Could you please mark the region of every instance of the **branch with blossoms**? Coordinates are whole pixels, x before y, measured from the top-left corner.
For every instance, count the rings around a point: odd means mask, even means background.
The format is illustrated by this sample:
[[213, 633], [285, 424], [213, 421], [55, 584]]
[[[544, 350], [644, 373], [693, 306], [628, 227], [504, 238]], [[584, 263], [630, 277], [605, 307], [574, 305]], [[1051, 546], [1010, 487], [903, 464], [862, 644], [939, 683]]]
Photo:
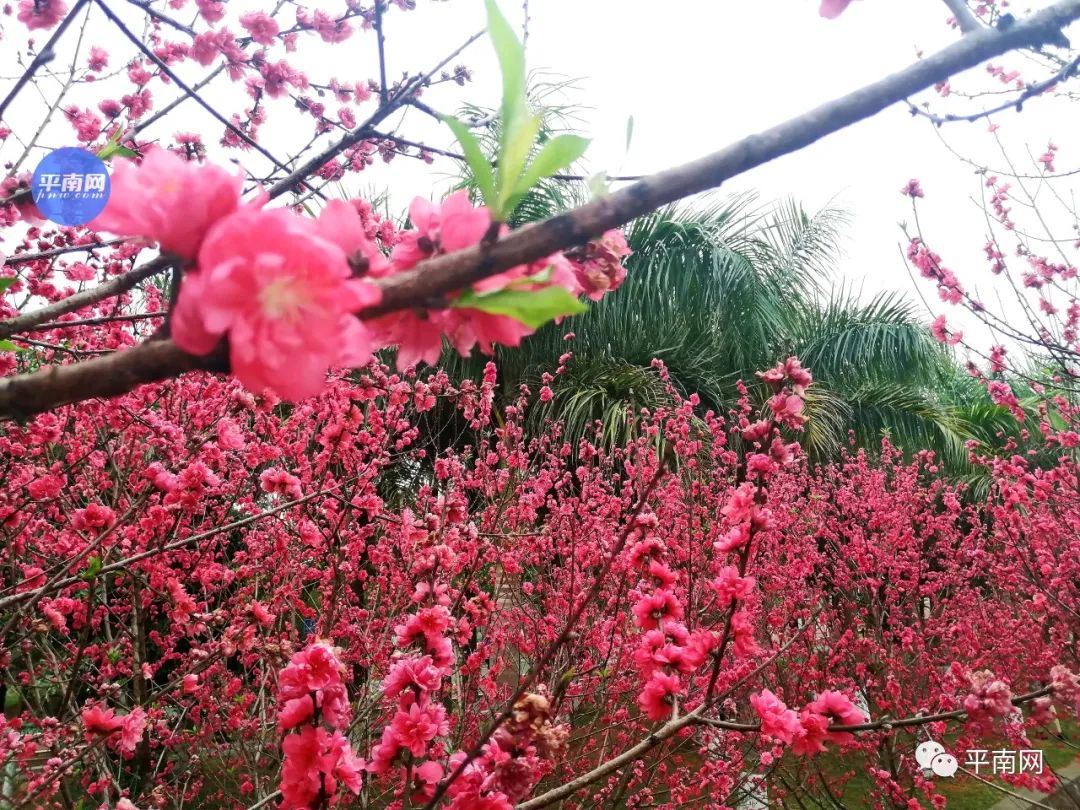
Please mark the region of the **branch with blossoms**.
[[[544, 320], [573, 311], [559, 292], [582, 293], [581, 276], [555, 252], [581, 244], [664, 204], [716, 186], [756, 166], [803, 147], [998, 54], [1043, 43], [1080, 14], [1080, 0], [1061, 0], [1005, 30], [982, 30], [896, 74], [697, 161], [654, 175], [570, 212], [506, 235], [488, 227], [489, 211], [468, 207], [457, 197], [439, 210], [417, 208], [407, 243], [388, 264], [364, 230], [363, 222], [342, 203], [327, 207], [317, 222], [239, 201], [237, 184], [221, 169], [181, 167], [165, 156], [149, 157], [138, 170], [118, 166], [113, 197], [97, 227], [153, 239], [195, 268], [187, 273], [170, 325], [173, 340], [146, 343], [115, 355], [0, 381], [0, 416], [21, 417], [92, 397], [110, 396], [196, 369], [230, 370], [253, 385], [275, 385], [292, 397], [318, 391], [327, 367], [362, 363], [374, 349], [395, 344], [405, 360], [433, 358], [445, 337], [460, 350], [516, 344]], [[306, 267], [317, 261], [320, 271], [265, 275], [254, 268], [287, 262]], [[159, 215], [152, 221], [142, 216], [141, 194], [156, 188]], [[180, 208], [189, 212], [194, 193], [203, 209], [192, 224], [179, 226]], [[267, 238], [262, 250], [254, 250], [252, 232]]]

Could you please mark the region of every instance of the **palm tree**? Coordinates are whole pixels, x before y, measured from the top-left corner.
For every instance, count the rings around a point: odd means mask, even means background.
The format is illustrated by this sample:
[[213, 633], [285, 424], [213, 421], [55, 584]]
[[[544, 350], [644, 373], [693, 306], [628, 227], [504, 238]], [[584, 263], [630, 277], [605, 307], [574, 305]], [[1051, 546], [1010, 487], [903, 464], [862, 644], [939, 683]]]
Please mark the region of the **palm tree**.
[[[670, 207], [632, 222], [625, 233], [632, 253], [624, 286], [569, 323], [546, 326], [517, 349], [499, 349], [495, 358], [504, 392], [513, 397], [522, 383], [536, 385], [568, 348], [563, 334], [572, 329], [574, 357], [550, 401], [533, 408], [534, 429], [542, 430], [546, 419], [559, 420], [570, 438], [582, 435], [600, 421], [606, 442], [621, 442], [634, 432], [635, 412], [671, 399], [650, 361], [663, 360], [671, 382], [681, 395], [699, 394], [702, 408], [725, 413], [738, 400], [737, 380], [753, 384], [755, 372], [793, 354], [814, 371], [817, 382], [808, 393], [809, 426], [803, 440], [813, 460], [827, 460], [846, 444], [851, 429], [860, 445], [875, 447], [885, 433], [903, 447], [936, 449], [954, 463], [964, 464], [967, 433], [957, 408], [937, 394], [944, 380], [958, 373], [955, 363], [934, 340], [911, 304], [894, 295], [880, 295], [864, 303], [844, 289], [828, 287], [839, 231], [848, 218], [832, 207], [810, 216], [793, 202], [761, 209], [750, 196], [700, 201], [693, 207]], [[580, 196], [580, 190], [545, 185], [523, 203], [532, 216], [546, 216]], [[448, 351], [440, 362], [452, 375], [476, 376], [487, 358], [460, 359]]]

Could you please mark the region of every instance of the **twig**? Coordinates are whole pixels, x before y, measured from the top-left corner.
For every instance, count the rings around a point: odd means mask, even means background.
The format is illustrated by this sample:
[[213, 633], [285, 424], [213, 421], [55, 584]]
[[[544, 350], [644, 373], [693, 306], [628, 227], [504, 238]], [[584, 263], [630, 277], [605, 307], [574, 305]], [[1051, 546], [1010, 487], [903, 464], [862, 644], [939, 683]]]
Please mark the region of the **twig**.
[[370, 137], [371, 131], [408, 101], [413, 92], [423, 86], [424, 82], [455, 58], [466, 48], [481, 37], [485, 33], [481, 31], [475, 34], [431, 70], [408, 83], [391, 98], [386, 105], [381, 105], [370, 118], [353, 131], [312, 158], [272, 186], [268, 195], [273, 199], [294, 189], [299, 183], [315, 173], [329, 161], [356, 144]]
[[1058, 84], [1071, 78], [1080, 68], [1080, 55], [1060, 69], [1054, 76], [1042, 82], [1028, 85], [1020, 95], [1013, 99], [988, 109], [966, 115], [950, 114], [939, 116], [919, 108], [909, 102], [909, 110], [912, 115], [927, 118], [939, 127], [947, 123], [960, 122], [975, 122], [981, 119], [986, 118], [1009, 109], [1014, 109], [1018, 113], [1022, 111], [1023, 104], [1028, 100], [1041, 94]]
[[78, 0], [71, 10], [60, 23], [44, 46], [38, 53], [4, 99], [0, 103], [0, 120], [7, 108], [23, 88], [33, 77], [39, 68], [55, 58], [55, 47], [61, 37], [75, 17], [82, 9], [87, 4], [88, 0]]
[[[429, 146], [423, 143], [404, 138], [395, 134], [374, 131], [370, 133], [376, 138], [393, 141], [401, 145], [418, 149], [462, 162], [467, 162], [464, 155], [447, 150]], [[549, 179], [560, 181], [582, 182], [588, 180], [590, 176], [567, 174], [554, 174]], [[645, 175], [604, 175], [605, 179], [614, 182], [635, 182], [642, 179]], [[497, 166], [497, 160], [490, 163], [493, 167]]]
[[381, 105], [385, 106], [388, 102], [388, 94], [389, 90], [386, 76], [385, 45], [385, 39], [383, 31], [383, 9], [382, 0], [374, 0], [374, 26], [377, 38], [378, 60], [379, 64], [380, 84], [379, 92]]
[[77, 320], [48, 322], [40, 324], [34, 328], [25, 331], [32, 332], [37, 332], [83, 326], [97, 325], [115, 322], [135, 322], [144, 320], [165, 318], [168, 313], [164, 311], [159, 312], [106, 316]]
[[34, 253], [19, 254], [7, 257], [2, 266], [12, 266], [31, 262], [60, 255], [76, 252], [85, 251], [89, 252], [100, 248], [114, 246], [129, 241], [129, 238], [117, 238], [109, 240], [100, 241], [84, 245], [74, 245], [46, 250]]
[[128, 3], [137, 7], [150, 16], [184, 33], [193, 38], [197, 35], [192, 28], [177, 21], [152, 7], [150, 0], [127, 0]]

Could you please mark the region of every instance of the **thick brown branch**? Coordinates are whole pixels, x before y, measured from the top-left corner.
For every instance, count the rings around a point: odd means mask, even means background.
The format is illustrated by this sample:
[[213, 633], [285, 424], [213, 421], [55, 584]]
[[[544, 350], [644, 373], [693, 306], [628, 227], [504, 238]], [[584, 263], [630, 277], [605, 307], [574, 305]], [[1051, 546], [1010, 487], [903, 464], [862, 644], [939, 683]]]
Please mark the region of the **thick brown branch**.
[[92, 398], [117, 396], [132, 390], [140, 385], [165, 380], [193, 370], [225, 370], [224, 346], [220, 353], [204, 357], [195, 357], [184, 352], [169, 340], [151, 340], [124, 351], [73, 364], [47, 366], [31, 374], [0, 380], [0, 414], [10, 418], [23, 418], [64, 405]]
[[[960, 72], [1013, 49], [1038, 46], [1059, 34], [1062, 28], [1080, 17], [1080, 0], [1062, 0], [1003, 31], [988, 28], [966, 35], [958, 42], [890, 76], [758, 134], [751, 135], [711, 155], [652, 176], [570, 212], [513, 232], [494, 245], [482, 245], [422, 262], [412, 270], [381, 281], [383, 302], [359, 314], [365, 318], [421, 305], [491, 275], [578, 244], [666, 204], [715, 187], [748, 170], [795, 151], [878, 112]], [[159, 341], [151, 350], [141, 347], [76, 365], [60, 366], [23, 377], [0, 380], [0, 417], [25, 416], [84, 399], [122, 394], [141, 383], [168, 378], [196, 368], [226, 368], [221, 353], [211, 362], [187, 356], [168, 341]], [[319, 155], [274, 187], [281, 194], [331, 157]], [[30, 324], [15, 318], [0, 325], [0, 337], [43, 322], [70, 310], [44, 309], [47, 315]]]
[[1080, 15], [1080, 0], [1063, 0], [1004, 31], [983, 29], [897, 73], [758, 134], [752, 135], [704, 158], [658, 173], [570, 212], [513, 233], [485, 252], [479, 247], [435, 258], [387, 281], [382, 304], [363, 315], [383, 314], [463, 288], [476, 280], [576, 244], [676, 200], [711, 189], [748, 170], [812, 144], [823, 137], [869, 117], [918, 92], [1007, 51], [1042, 44]]

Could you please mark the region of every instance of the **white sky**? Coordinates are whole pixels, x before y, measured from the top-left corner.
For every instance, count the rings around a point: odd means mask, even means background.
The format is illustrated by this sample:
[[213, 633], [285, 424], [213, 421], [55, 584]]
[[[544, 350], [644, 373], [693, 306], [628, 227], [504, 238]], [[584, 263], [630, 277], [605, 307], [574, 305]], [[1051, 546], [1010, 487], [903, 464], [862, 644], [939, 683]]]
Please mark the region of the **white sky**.
[[[814, 0], [530, 0], [529, 66], [580, 79], [580, 91], [567, 100], [583, 105], [581, 131], [595, 139], [586, 157], [591, 170], [632, 175], [656, 171], [702, 155], [910, 64], [919, 48], [929, 53], [958, 38], [944, 23], [949, 14], [941, 0], [857, 0], [839, 20], [820, 19]], [[986, 232], [982, 211], [968, 199], [980, 193], [981, 179], [947, 152], [931, 124], [898, 107], [734, 180], [726, 192], [757, 190], [763, 199], [793, 197], [812, 210], [832, 202], [853, 214], [838, 277], [864, 294], [884, 290], [915, 292], [900, 257], [900, 220], [910, 219], [910, 204], [898, 191], [912, 177], [920, 178], [927, 195], [920, 208], [930, 242], [969, 287], [983, 280], [989, 304], [992, 300], [982, 249]], [[385, 23], [390, 77], [430, 67], [485, 23], [482, 0], [419, 1], [415, 13], [388, 12]], [[1058, 170], [1078, 165], [1079, 120], [1064, 104], [1035, 100], [1020, 115], [1010, 112], [998, 116], [1002, 135], [1040, 155], [1051, 133], [1060, 148]], [[373, 35], [364, 34], [326, 51], [311, 41], [301, 44], [302, 65], [314, 81], [354, 81], [377, 77]], [[412, 196], [446, 187], [439, 175], [451, 167], [398, 159], [391, 166], [346, 177], [345, 186], [351, 191], [388, 188], [402, 210]], [[495, 107], [498, 99], [498, 77], [490, 44], [484, 38], [458, 60], [474, 70], [475, 82], [463, 89], [451, 84], [433, 89], [424, 100], [441, 111], [453, 112], [462, 100]], [[280, 123], [296, 121], [285, 98], [271, 103], [275, 113], [262, 135], [268, 148], [281, 155], [310, 133], [310, 117], [299, 134]], [[985, 122], [953, 124], [940, 133], [967, 154], [994, 155]], [[167, 138], [178, 129], [220, 133], [190, 101], [146, 135]], [[448, 132], [411, 109], [398, 132], [443, 148], [453, 146]], [[105, 42], [118, 60], [134, 51], [99, 19], [88, 29], [87, 42]], [[517, 26], [522, 20], [522, 0], [502, 0], [501, 6]], [[222, 102], [237, 90], [222, 78], [207, 97]], [[198, 65], [184, 64], [179, 74], [193, 83], [206, 74]], [[71, 130], [62, 122], [50, 147], [71, 144]], [[88, 107], [104, 96], [78, 89], [73, 97]], [[229, 11], [269, 6], [254, 0], [232, 0]], [[945, 311], [928, 284], [919, 285], [936, 312]], [[630, 115], [636, 120], [631, 148], [625, 151], [626, 124]], [[20, 25], [7, 17], [8, 38], [26, 36]], [[8, 53], [0, 62], [4, 79], [16, 74]], [[124, 6], [123, 15], [141, 30], [139, 11]], [[991, 87], [984, 72], [976, 72], [968, 86]], [[306, 4], [339, 13], [341, 0]], [[241, 156], [248, 169], [261, 170], [261, 158]], [[947, 308], [950, 319], [971, 330], [956, 308]], [[155, 84], [159, 107], [172, 93]], [[1025, 58], [1014, 55], [1004, 63], [1023, 68]], [[10, 143], [0, 153], [5, 160], [15, 157]], [[41, 108], [41, 100], [28, 97], [19, 102]], [[1080, 28], [1073, 26], [1072, 38], [1080, 43]]]

